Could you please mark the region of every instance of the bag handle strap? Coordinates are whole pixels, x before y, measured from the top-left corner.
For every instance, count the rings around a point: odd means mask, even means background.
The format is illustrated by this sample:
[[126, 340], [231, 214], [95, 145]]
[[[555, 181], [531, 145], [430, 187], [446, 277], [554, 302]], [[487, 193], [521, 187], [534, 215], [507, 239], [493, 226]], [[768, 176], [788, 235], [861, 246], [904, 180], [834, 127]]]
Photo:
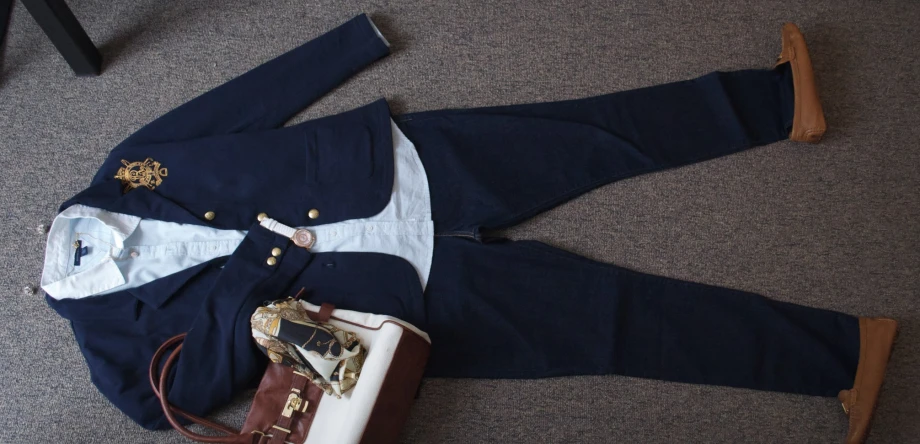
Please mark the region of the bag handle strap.
[[[321, 303], [320, 309], [317, 313], [307, 310], [307, 314], [310, 319], [315, 322], [326, 323], [328, 322], [330, 318], [335, 307], [333, 304], [327, 303]], [[296, 295], [292, 297], [295, 301], [300, 300], [301, 296], [305, 293], [306, 289], [302, 287], [296, 294]]]
[[323, 323], [327, 323], [329, 320], [335, 307], [333, 304], [326, 303], [322, 303], [318, 312], [317, 313], [307, 310], [306, 312], [309, 318], [315, 322]]
[[[240, 431], [231, 428], [187, 412], [169, 403], [167, 396], [167, 384], [170, 370], [179, 356], [186, 333], [182, 333], [166, 340], [156, 351], [152, 357], [149, 369], [149, 381], [155, 394], [159, 399], [167, 421], [182, 435], [193, 440], [206, 443], [243, 443], [247, 441]], [[197, 424], [226, 434], [228, 436], [211, 436], [194, 433], [181, 424], [176, 417], [177, 414]], [[307, 311], [308, 316], [314, 321], [324, 323], [328, 322], [335, 308], [333, 304], [323, 303], [317, 313]], [[291, 390], [298, 393], [305, 391], [305, 387], [309, 381], [304, 375], [294, 372]], [[272, 437], [274, 442], [283, 442], [290, 433], [286, 428], [276, 429]], [[268, 436], [253, 433], [251, 442], [256, 443], [261, 442]], [[176, 348], [167, 358], [161, 371], [159, 365], [163, 357], [172, 346]], [[282, 414], [278, 422], [289, 427], [292, 421]], [[294, 299], [299, 297], [304, 290], [302, 289]]]
[[[207, 443], [234, 443], [245, 442], [239, 431], [184, 411], [170, 404], [165, 394], [167, 390], [166, 386], [170, 370], [177, 359], [182, 348], [182, 342], [186, 335], [181, 334], [167, 340], [155, 353], [151, 361], [149, 372], [150, 382], [154, 392], [159, 399], [167, 421], [181, 434], [192, 440]], [[227, 434], [229, 436], [211, 436], [198, 434], [189, 430], [177, 420], [176, 413], [199, 425]], [[175, 345], [175, 350], [169, 355], [164, 364], [162, 371], [158, 372], [159, 363], [165, 353]]]

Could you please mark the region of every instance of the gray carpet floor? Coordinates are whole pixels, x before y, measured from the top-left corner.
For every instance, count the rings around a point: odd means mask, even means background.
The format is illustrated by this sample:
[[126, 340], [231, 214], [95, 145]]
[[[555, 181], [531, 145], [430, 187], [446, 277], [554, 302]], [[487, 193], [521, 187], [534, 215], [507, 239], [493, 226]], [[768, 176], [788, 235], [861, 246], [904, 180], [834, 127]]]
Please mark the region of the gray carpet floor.
[[[780, 27], [785, 20], [798, 23], [808, 38], [830, 129], [823, 143], [816, 146], [785, 142], [716, 160], [608, 185], [505, 232], [510, 238], [535, 239], [599, 260], [661, 275], [758, 292], [771, 298], [862, 315], [884, 315], [899, 319], [902, 327], [869, 441], [889, 443], [920, 442], [920, 227], [920, 149], [920, 38], [920, 9], [916, 2], [835, 0], [694, 2], [569, 0], [541, 1], [299, 1], [203, 0], [192, 2], [70, 0], [73, 9], [106, 57], [103, 76], [77, 79], [21, 5], [14, 10], [0, 82], [0, 304], [0, 442], [112, 443], [185, 443], [174, 431], [147, 432], [128, 420], [94, 389], [68, 324], [27, 288], [39, 284], [45, 238], [38, 226], [50, 223], [60, 203], [85, 187], [110, 149], [140, 126], [189, 99], [365, 11], [371, 14], [394, 45], [394, 53], [307, 109], [298, 119], [329, 115], [387, 96], [395, 113], [576, 98], [690, 78], [712, 71], [771, 66], [780, 49]], [[410, 443], [722, 442], [807, 443], [841, 442], [847, 421], [836, 399], [680, 384], [613, 376], [521, 381], [426, 379], [402, 439]], [[248, 407], [245, 398], [217, 414], [218, 419], [238, 424]], [[579, 298], [560, 294], [560, 304]]]

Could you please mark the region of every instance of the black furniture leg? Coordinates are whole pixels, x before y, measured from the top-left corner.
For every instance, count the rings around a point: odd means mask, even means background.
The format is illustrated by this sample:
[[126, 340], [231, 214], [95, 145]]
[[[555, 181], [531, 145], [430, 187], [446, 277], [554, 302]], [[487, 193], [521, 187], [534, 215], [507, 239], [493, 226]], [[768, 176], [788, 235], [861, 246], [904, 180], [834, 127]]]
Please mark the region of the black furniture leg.
[[5, 48], [4, 43], [11, 15], [13, 0], [0, 0], [0, 66], [2, 66], [3, 56]]
[[78, 76], [91, 76], [100, 74], [102, 57], [71, 11], [63, 0], [20, 0]]

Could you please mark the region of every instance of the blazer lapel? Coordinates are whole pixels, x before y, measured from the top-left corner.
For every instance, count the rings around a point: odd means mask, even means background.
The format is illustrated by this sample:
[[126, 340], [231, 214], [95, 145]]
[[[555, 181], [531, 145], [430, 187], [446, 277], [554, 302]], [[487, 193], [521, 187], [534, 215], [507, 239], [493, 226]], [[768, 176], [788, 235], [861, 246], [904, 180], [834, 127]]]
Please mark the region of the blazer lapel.
[[139, 304], [143, 303], [154, 309], [159, 309], [169, 300], [173, 297], [193, 278], [197, 276], [209, 267], [215, 260], [211, 260], [188, 268], [137, 287], [109, 294], [78, 299], [66, 299], [58, 300], [46, 294], [46, 302], [63, 317], [74, 322], [90, 322], [104, 320], [117, 319], [123, 321], [131, 319], [136, 320], [139, 312]]
[[[212, 260], [185, 269], [175, 273], [152, 281], [138, 287], [128, 289], [127, 292], [131, 294], [136, 298], [146, 304], [154, 308], [158, 309], [181, 289], [190, 279], [196, 276], [209, 266], [214, 261]], [[215, 260], [222, 260], [221, 257]]]
[[133, 189], [125, 193], [121, 182], [117, 180], [108, 180], [93, 185], [61, 205], [60, 211], [74, 204], [80, 204], [109, 211], [137, 216], [143, 218], [171, 222], [204, 225], [206, 223], [181, 206], [155, 192], [144, 187]]

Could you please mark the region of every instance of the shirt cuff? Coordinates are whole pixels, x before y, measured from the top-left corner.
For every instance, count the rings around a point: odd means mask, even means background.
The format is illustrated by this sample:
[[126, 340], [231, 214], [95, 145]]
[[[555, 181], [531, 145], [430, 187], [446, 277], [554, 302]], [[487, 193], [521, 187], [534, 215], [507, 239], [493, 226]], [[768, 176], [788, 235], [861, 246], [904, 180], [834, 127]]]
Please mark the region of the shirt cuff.
[[374, 31], [387, 47], [391, 46], [387, 39], [385, 38], [381, 32], [374, 23], [370, 17], [371, 16], [365, 15], [367, 18], [369, 23], [373, 29]]

